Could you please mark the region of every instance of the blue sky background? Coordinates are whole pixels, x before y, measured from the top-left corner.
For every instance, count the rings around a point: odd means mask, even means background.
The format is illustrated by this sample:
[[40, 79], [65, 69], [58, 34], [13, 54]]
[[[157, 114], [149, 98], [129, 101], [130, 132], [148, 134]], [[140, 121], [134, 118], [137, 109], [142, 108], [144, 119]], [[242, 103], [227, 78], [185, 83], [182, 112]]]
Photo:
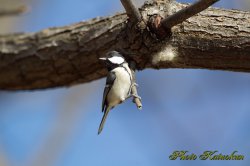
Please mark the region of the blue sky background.
[[[19, 92], [0, 92], [0, 166], [78, 166], [82, 165], [99, 166], [110, 166], [114, 165], [125, 166], [129, 165], [158, 166], [164, 166], [169, 165], [173, 166], [194, 165], [200, 166], [221, 165], [231, 166], [236, 165], [248, 166], [250, 162], [250, 75], [246, 73], [184, 69], [152, 70], [148, 69], [137, 73], [137, 79], [140, 86], [139, 93], [143, 100], [143, 110], [139, 112], [130, 100], [112, 110], [105, 126], [103, 133], [98, 136], [97, 131], [102, 116], [101, 109], [102, 96], [105, 80], [103, 79], [89, 83], [68, 88], [61, 88], [46, 90]], [[111, 15], [123, 10], [119, 0], [92, 1], [82, 0], [45, 0], [35, 1], [29, 3], [31, 11], [15, 20], [9, 30], [11, 32], [23, 31], [28, 32], [34, 32], [48, 27], [61, 26], [96, 17]], [[171, 161], [168, 157], [174, 150], [186, 150], [200, 155], [205, 150], [217, 150], [221, 153], [229, 154], [236, 150], [241, 154], [245, 155], [245, 161]], [[247, 9], [245, 1], [227, 0], [222, 0], [214, 6], [228, 8]], [[181, 1], [185, 3], [194, 1]], [[143, 1], [136, 3], [139, 5]]]

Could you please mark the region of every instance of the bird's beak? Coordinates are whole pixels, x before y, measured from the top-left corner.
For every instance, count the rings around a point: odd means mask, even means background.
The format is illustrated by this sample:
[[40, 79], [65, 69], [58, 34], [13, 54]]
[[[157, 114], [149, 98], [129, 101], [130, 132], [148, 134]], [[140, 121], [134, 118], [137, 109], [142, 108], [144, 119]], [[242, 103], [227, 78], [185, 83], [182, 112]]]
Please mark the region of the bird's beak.
[[102, 57], [98, 59], [105, 61], [108, 59], [104, 57]]

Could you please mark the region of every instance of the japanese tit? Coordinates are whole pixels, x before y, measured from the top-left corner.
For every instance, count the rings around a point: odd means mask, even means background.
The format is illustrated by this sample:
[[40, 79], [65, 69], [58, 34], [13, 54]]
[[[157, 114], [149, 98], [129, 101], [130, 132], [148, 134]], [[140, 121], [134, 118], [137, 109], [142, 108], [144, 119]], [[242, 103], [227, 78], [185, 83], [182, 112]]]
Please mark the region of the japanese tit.
[[[122, 103], [123, 102], [128, 98], [135, 95], [131, 95], [131, 89], [134, 84], [133, 82], [131, 69], [130, 69], [128, 64], [125, 59], [119, 52], [115, 51], [110, 51], [112, 52], [107, 53], [105, 58], [99, 58], [99, 59], [104, 61], [106, 66], [108, 70], [108, 74], [106, 80], [106, 84], [103, 95], [102, 108], [102, 112], [104, 112], [99, 128], [98, 133], [99, 135], [103, 129], [105, 121], [108, 115], [109, 111], [117, 105]], [[135, 96], [138, 97], [140, 96]]]

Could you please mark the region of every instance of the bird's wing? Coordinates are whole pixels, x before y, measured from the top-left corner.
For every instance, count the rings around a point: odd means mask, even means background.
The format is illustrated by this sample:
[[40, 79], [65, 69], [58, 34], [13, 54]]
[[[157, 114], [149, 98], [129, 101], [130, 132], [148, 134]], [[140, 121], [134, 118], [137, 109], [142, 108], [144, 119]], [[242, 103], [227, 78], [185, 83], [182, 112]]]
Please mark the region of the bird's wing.
[[107, 95], [112, 87], [113, 84], [115, 79], [116, 79], [116, 77], [115, 72], [109, 72], [106, 80], [106, 84], [103, 95], [102, 108], [102, 112], [106, 109], [107, 105], [107, 100], [106, 102]]

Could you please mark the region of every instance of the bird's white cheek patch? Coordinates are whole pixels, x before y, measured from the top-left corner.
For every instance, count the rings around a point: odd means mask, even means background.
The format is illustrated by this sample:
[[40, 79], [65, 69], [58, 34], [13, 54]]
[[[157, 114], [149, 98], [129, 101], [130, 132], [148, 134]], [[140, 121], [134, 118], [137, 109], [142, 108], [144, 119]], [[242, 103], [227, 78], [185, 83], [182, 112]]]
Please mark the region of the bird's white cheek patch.
[[110, 61], [115, 64], [122, 64], [124, 61], [125, 60], [121, 57], [113, 57], [109, 58]]
[[165, 47], [160, 51], [154, 54], [152, 59], [152, 63], [153, 65], [157, 65], [158, 63], [166, 61], [174, 61], [177, 56], [177, 52], [175, 48], [170, 45], [168, 45]]

